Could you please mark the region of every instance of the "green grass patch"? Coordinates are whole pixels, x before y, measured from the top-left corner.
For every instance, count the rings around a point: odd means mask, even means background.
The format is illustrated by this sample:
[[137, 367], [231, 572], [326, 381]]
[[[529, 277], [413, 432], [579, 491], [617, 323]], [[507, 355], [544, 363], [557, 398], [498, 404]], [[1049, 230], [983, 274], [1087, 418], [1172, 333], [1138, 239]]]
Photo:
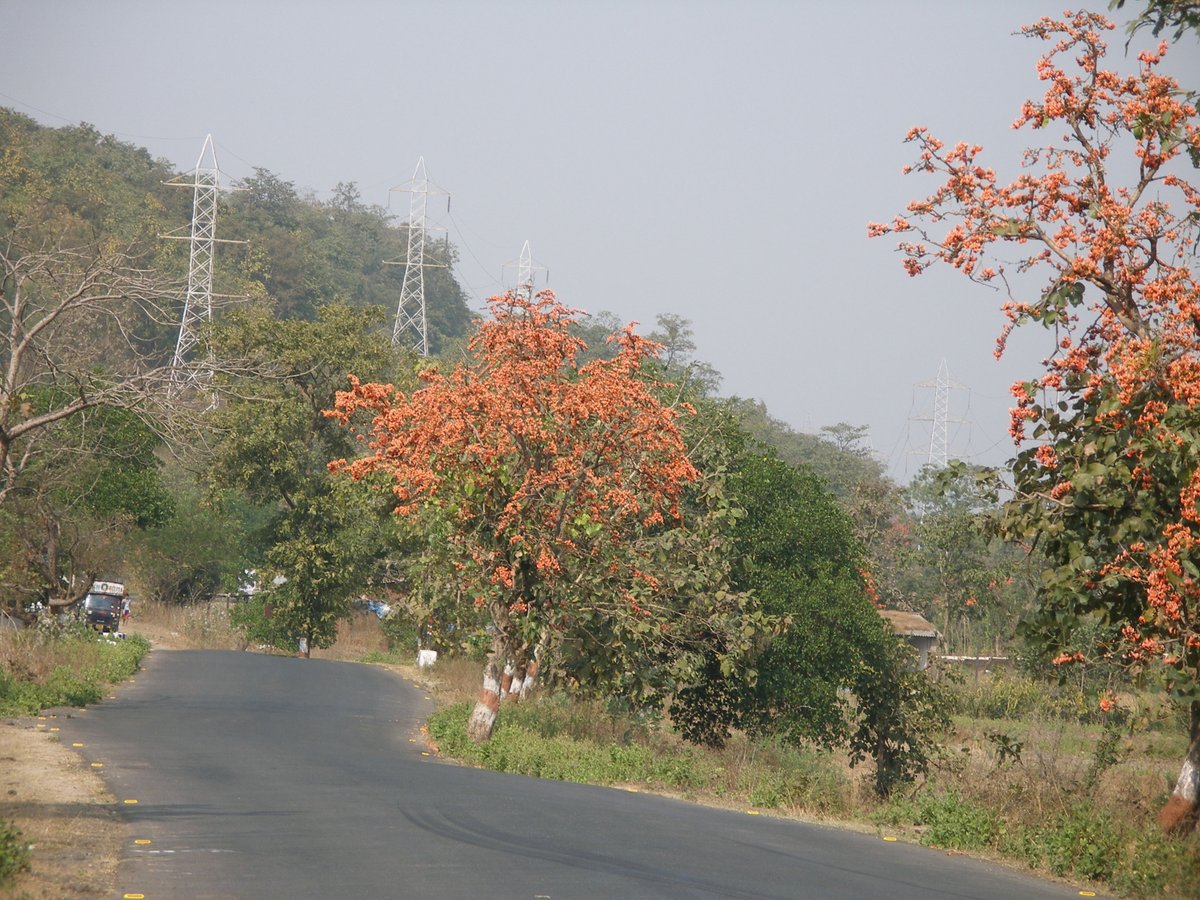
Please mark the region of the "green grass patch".
[[8, 638], [4, 648], [8, 653], [5, 664], [0, 667], [0, 715], [9, 716], [33, 715], [44, 709], [60, 706], [85, 706], [101, 699], [107, 686], [133, 676], [150, 647], [149, 641], [135, 635], [122, 640], [109, 640], [98, 635], [73, 633], [53, 636], [30, 631]]
[[787, 809], [819, 815], [845, 814], [849, 804], [849, 780], [823, 752], [737, 738], [725, 750], [712, 750], [684, 744], [654, 721], [604, 711], [601, 705], [573, 704], [558, 696], [505, 707], [488, 742], [476, 745], [467, 735], [466, 726], [473, 704], [467, 701], [443, 708], [431, 717], [428, 730], [445, 756], [497, 771], [596, 785], [633, 784], [707, 800], [743, 804], [766, 809]]

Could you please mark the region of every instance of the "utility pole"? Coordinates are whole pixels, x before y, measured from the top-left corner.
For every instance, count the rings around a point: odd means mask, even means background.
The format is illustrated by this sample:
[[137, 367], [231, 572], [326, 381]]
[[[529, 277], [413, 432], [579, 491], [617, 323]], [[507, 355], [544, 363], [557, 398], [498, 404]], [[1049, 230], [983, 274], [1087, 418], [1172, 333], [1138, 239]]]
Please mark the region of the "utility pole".
[[[408, 238], [404, 277], [394, 325], [392, 341], [394, 346], [407, 345], [425, 357], [429, 354], [425, 293], [423, 272], [426, 267], [443, 268], [445, 264], [425, 263], [426, 216], [427, 198], [430, 193], [444, 194], [444, 191], [430, 189], [423, 156], [418, 161], [413, 178], [408, 184], [396, 187], [390, 190], [407, 192], [410, 196], [408, 227]], [[384, 264], [399, 265], [397, 261]]]
[[217, 240], [216, 233], [218, 194], [223, 189], [220, 183], [221, 177], [211, 133], [206, 138], [190, 181], [174, 179], [165, 185], [193, 188], [193, 209], [189, 235], [173, 234], [160, 235], [163, 239], [188, 241], [190, 246], [187, 290], [171, 367], [173, 384], [178, 388], [184, 383], [207, 382], [211, 376], [211, 364], [187, 370], [189, 357], [200, 339], [200, 330], [212, 322], [214, 249], [216, 243], [247, 243], [243, 241]]

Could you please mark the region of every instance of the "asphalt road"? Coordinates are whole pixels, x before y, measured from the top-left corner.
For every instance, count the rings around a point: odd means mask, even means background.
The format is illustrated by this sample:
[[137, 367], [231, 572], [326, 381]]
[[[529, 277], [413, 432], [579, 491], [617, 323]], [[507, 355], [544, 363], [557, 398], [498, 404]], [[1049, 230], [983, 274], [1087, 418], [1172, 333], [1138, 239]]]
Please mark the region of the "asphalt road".
[[422, 754], [415, 730], [432, 705], [419, 690], [378, 667], [220, 651], [157, 651], [134, 683], [121, 687], [117, 698], [60, 721], [64, 744], [83, 743], [80, 753], [95, 763], [134, 828], [120, 868], [118, 897], [141, 894], [146, 898], [669, 898], [1066, 898], [1078, 891], [987, 864], [868, 835], [703, 807], [622, 790], [549, 782], [464, 768]]

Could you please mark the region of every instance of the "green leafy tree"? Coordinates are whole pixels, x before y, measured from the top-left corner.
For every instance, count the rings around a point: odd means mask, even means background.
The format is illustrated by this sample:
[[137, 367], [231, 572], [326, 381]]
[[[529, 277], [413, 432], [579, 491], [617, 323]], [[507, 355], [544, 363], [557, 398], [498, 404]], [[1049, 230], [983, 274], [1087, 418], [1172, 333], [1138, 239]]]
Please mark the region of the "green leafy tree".
[[209, 482], [218, 491], [237, 491], [267, 510], [269, 519], [259, 535], [261, 598], [273, 609], [273, 633], [289, 643], [304, 641], [308, 650], [329, 646], [336, 637], [336, 622], [347, 614], [352, 595], [367, 588], [374, 564], [385, 551], [388, 531], [379, 496], [362, 486], [351, 487], [330, 477], [326, 461], [352, 451], [349, 435], [323, 415], [351, 370], [383, 377], [396, 373], [396, 355], [382, 326], [382, 309], [355, 310], [341, 305], [318, 308], [315, 320], [277, 320], [263, 308], [239, 311], [215, 329], [212, 348], [218, 357], [243, 360], [253, 374], [234, 379], [218, 379], [216, 386], [226, 399], [211, 417], [219, 439], [209, 465]]
[[[39, 435], [40, 452], [25, 461], [20, 477], [5, 501], [7, 515], [0, 520], [0, 530], [6, 530], [20, 551], [11, 558], [4, 576], [10, 605], [21, 608], [38, 601], [62, 608], [80, 600], [95, 577], [123, 577], [125, 560], [124, 541], [132, 532], [160, 528], [175, 517], [174, 499], [162, 481], [158, 452], [162, 440], [136, 414], [124, 409], [99, 406], [58, 421]], [[51, 391], [29, 391], [33, 413], [61, 404]]]
[[[1115, 27], [1102, 16], [1082, 11], [1063, 22], [1045, 17], [1022, 32], [1051, 46], [1037, 65], [1046, 93], [1024, 103], [1015, 127], [1041, 132], [1046, 138], [1025, 153], [1021, 175], [1006, 185], [981, 159], [982, 148], [962, 142], [950, 149], [921, 127], [909, 132], [920, 153], [912, 170], [944, 179], [935, 192], [886, 225], [868, 226], [874, 235], [900, 234], [906, 270], [915, 275], [941, 262], [973, 279], [1006, 288], [1006, 326], [997, 345], [1000, 353], [1011, 330], [1041, 325], [1051, 340], [1042, 373], [1015, 385], [1012, 435], [1020, 450], [1012, 465], [1014, 495], [1002, 526], [1011, 537], [1035, 541], [1050, 563], [1039, 590], [1039, 632], [1062, 651], [1057, 660], [1065, 665], [1116, 650], [1133, 669], [1158, 668], [1190, 712], [1189, 745], [1173, 795], [1159, 820], [1168, 831], [1192, 825], [1200, 808], [1200, 446], [1200, 289], [1194, 260], [1200, 229], [1200, 196], [1187, 161], [1200, 162], [1200, 129], [1195, 106], [1174, 80], [1158, 72], [1168, 44], [1139, 55], [1137, 72], [1125, 74], [1106, 68], [1104, 34]], [[1123, 633], [1119, 647], [1062, 645], [1080, 618], [1094, 615]], [[1047, 277], [1040, 291], [1030, 289], [1024, 273], [1040, 270]]]
[[155, 527], [137, 529], [125, 539], [125, 569], [129, 578], [146, 595], [168, 604], [181, 604], [208, 599], [219, 593], [231, 593], [238, 589], [240, 573], [256, 564], [250, 552], [251, 535], [266, 527], [269, 512], [245, 500], [240, 494], [226, 492], [222, 504], [217, 504], [195, 475], [175, 460], [162, 467], [162, 482], [178, 514]]
[[850, 746], [858, 759], [869, 758], [876, 764], [876, 786], [882, 794], [924, 770], [940, 718], [932, 713], [934, 689], [928, 686], [923, 673], [910, 672], [912, 660], [871, 604], [861, 570], [864, 560], [850, 519], [815, 475], [787, 464], [772, 454], [762, 455], [748, 448], [744, 437], [735, 434], [728, 487], [739, 514], [727, 520], [734, 587], [749, 592], [765, 615], [781, 625], [753, 660], [753, 672], [726, 678], [714, 665], [707, 668], [707, 679], [680, 691], [672, 708], [673, 719], [690, 740], [713, 744], [723, 743], [731, 727], [777, 736], [794, 743], [812, 742], [824, 746]]
[[[401, 291], [408, 237], [404, 227], [395, 227], [387, 210], [364, 203], [354, 183], [338, 183], [329, 202], [301, 197], [292, 182], [261, 168], [241, 184], [244, 189], [231, 196], [228, 213], [223, 220], [223, 234], [251, 241], [238, 260], [239, 292], [272, 299], [276, 317], [313, 319], [319, 307], [333, 301], [357, 308], [380, 306], [393, 313]], [[466, 336], [472, 319], [465, 293], [452, 273], [457, 251], [446, 241], [427, 240], [425, 283], [426, 317], [431, 350], [435, 354]]]
[[[1200, 3], [1195, 0], [1146, 0], [1146, 6], [1129, 24], [1128, 28], [1130, 35], [1143, 28], [1149, 28], [1156, 38], [1164, 31], [1173, 30], [1172, 39], [1178, 41], [1190, 30], [1200, 37]], [[1124, 9], [1126, 0], [1111, 0], [1110, 9]]]
[[909, 539], [901, 551], [903, 590], [908, 605], [938, 624], [945, 653], [999, 653], [1011, 645], [1021, 615], [1031, 613], [1036, 585], [1030, 574], [1035, 564], [1028, 557], [1028, 552], [998, 536], [990, 519], [999, 509], [978, 479], [989, 470], [958, 463], [946, 470], [925, 466], [905, 491], [910, 517]]
[[356, 479], [382, 474], [392, 483], [399, 515], [437, 524], [430, 531], [451, 555], [449, 574], [461, 581], [466, 598], [488, 613], [492, 638], [482, 693], [468, 728], [475, 741], [489, 738], [504, 693], [525, 684], [530, 668], [544, 653], [565, 682], [612, 691], [640, 704], [654, 703], [689, 674], [701, 651], [713, 647], [729, 666], [758, 628], [740, 596], [726, 590], [714, 573], [690, 564], [688, 554], [705, 550], [680, 527], [685, 490], [699, 475], [685, 453], [677, 419], [687, 411], [663, 405], [644, 379], [644, 364], [658, 349], [628, 328], [620, 336], [617, 356], [577, 366], [581, 342], [571, 334], [576, 314], [545, 292], [532, 299], [512, 294], [492, 299], [493, 318], [484, 323], [469, 348], [471, 355], [449, 373], [425, 371], [423, 387], [409, 394], [355, 379], [351, 391], [340, 394], [333, 415], [349, 425], [359, 412], [369, 414], [370, 456], [335, 463]]

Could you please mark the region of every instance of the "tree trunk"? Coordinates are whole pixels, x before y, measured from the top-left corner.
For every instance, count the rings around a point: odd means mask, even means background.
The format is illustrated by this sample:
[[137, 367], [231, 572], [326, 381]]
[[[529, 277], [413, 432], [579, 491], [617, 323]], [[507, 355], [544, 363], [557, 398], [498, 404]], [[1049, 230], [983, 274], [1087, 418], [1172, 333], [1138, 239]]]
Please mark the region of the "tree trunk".
[[508, 697], [511, 690], [514, 678], [514, 664], [510, 661], [505, 664], [500, 684], [499, 698], [502, 702]]
[[532, 658], [527, 658], [514, 676], [513, 682], [511, 687], [512, 699], [516, 700], [528, 697], [536, 684], [542, 652], [542, 644], [540, 643], [533, 648]]
[[490, 739], [500, 707], [501, 673], [500, 668], [501, 650], [495, 649], [489, 657], [484, 669], [482, 690], [468, 722], [467, 730], [472, 742], [483, 743]]
[[502, 694], [502, 699], [511, 702], [518, 702], [522, 697], [526, 678], [527, 664], [522, 658], [517, 661], [506, 666], [505, 671]]
[[1190, 742], [1180, 774], [1172, 794], [1167, 803], [1158, 814], [1158, 822], [1163, 831], [1169, 834], [1185, 833], [1195, 827], [1200, 809], [1200, 701], [1192, 701], [1191, 707]]
[[535, 653], [535, 657], [527, 666], [524, 680], [520, 687], [518, 692], [520, 696], [527, 697], [536, 684], [539, 667], [539, 662], [537, 653]]

